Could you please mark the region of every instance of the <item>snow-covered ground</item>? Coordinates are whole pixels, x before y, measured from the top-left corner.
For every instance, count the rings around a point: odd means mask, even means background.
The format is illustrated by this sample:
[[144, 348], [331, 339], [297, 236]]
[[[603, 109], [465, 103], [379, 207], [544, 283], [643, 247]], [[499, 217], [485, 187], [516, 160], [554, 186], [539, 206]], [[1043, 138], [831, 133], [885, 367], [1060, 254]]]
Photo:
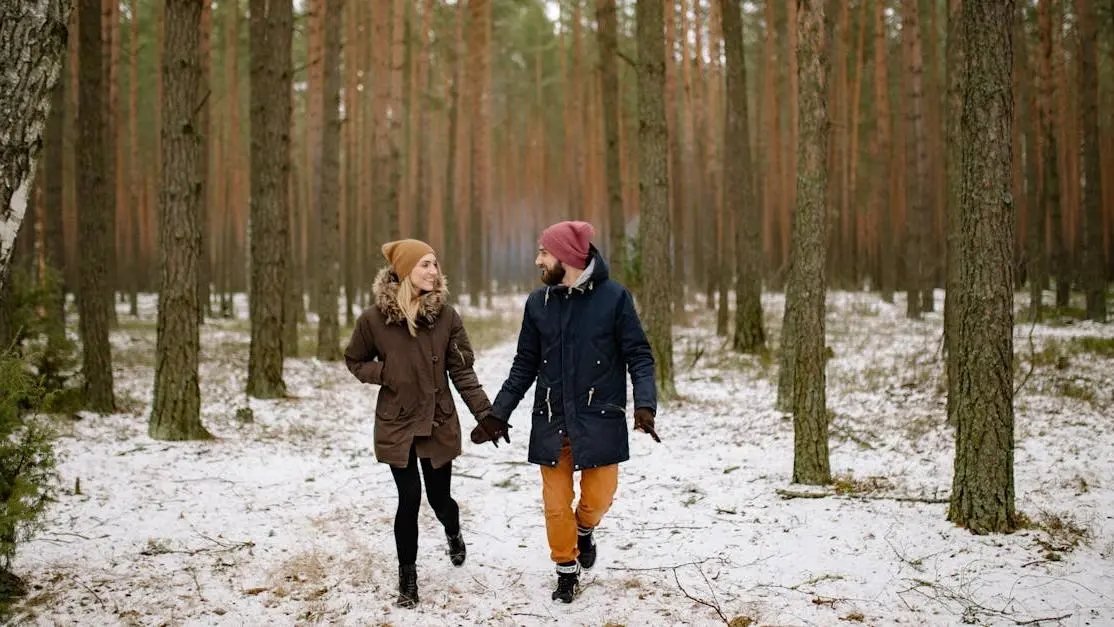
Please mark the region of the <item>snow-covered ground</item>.
[[[157, 443], [145, 435], [152, 385], [154, 298], [144, 298], [139, 325], [121, 308], [122, 329], [114, 333], [116, 388], [125, 413], [61, 423], [60, 468], [66, 485], [41, 536], [22, 546], [12, 568], [34, 586], [17, 615], [29, 624], [221, 625], [366, 624], [420, 625], [677, 624], [789, 625], [890, 624], [1114, 624], [1114, 359], [1082, 350], [1077, 336], [1114, 336], [1114, 325], [1017, 326], [1016, 506], [1039, 526], [1008, 535], [975, 536], [946, 522], [946, 503], [952, 480], [953, 431], [945, 426], [940, 313], [907, 322], [902, 301], [888, 306], [871, 294], [829, 295], [828, 405], [832, 413], [831, 464], [846, 493], [822, 498], [781, 498], [777, 489], [792, 488], [793, 421], [775, 410], [777, 360], [731, 355], [715, 335], [713, 318], [695, 304], [675, 336], [677, 386], [683, 400], [661, 407], [657, 424], [663, 443], [632, 433], [632, 460], [623, 465], [616, 501], [598, 533], [600, 562], [582, 577], [583, 592], [569, 607], [549, 600], [555, 577], [548, 558], [537, 468], [525, 463], [529, 404], [514, 414], [510, 446], [466, 445], [453, 481], [469, 552], [464, 568], [449, 565], [442, 532], [427, 504], [422, 507], [419, 565], [420, 607], [412, 611], [393, 608], [397, 572], [392, 534], [395, 493], [389, 470], [375, 461], [370, 448], [375, 388], [357, 383], [341, 364], [291, 358], [285, 368], [291, 398], [268, 402], [244, 399], [248, 338], [243, 320], [208, 323], [203, 332], [203, 422], [219, 439], [205, 443]], [[492, 397], [508, 372], [523, 296], [496, 298], [496, 310], [482, 313], [506, 322], [506, 340], [479, 353], [478, 374]], [[764, 304], [774, 346], [782, 309], [780, 295], [766, 295]], [[239, 422], [236, 409], [251, 405], [255, 422]], [[473, 421], [458, 401], [466, 430]], [[465, 307], [465, 322], [482, 314]]]

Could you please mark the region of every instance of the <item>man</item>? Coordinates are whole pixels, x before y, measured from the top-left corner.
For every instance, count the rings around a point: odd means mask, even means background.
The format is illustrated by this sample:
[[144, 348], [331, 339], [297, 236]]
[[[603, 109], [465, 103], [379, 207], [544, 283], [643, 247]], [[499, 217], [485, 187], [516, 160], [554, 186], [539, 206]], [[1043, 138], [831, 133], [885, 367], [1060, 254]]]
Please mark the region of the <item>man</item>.
[[[559, 579], [551, 598], [570, 604], [578, 589], [580, 568], [591, 569], [598, 555], [592, 532], [611, 505], [618, 483], [618, 464], [629, 459], [628, 431], [625, 416], [627, 401], [625, 367], [630, 373], [634, 395], [634, 427], [661, 442], [654, 429], [656, 394], [653, 356], [629, 291], [609, 277], [607, 264], [592, 243], [593, 227], [586, 222], [567, 221], [550, 226], [541, 234], [536, 262], [545, 286], [534, 291], [527, 300], [515, 357], [508, 376], [489, 413], [472, 432], [473, 443], [509, 441], [509, 417], [536, 379], [528, 460], [541, 466], [542, 488], [548, 541]], [[581, 472], [579, 504], [572, 510], [575, 471]]]

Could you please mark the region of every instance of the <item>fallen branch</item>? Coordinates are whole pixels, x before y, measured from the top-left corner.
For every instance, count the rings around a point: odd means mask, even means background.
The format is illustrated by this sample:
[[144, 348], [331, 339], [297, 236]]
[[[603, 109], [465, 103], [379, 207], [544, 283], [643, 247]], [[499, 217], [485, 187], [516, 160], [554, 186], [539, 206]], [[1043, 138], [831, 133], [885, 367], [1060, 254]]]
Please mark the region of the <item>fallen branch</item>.
[[859, 494], [839, 495], [832, 491], [815, 492], [791, 490], [779, 488], [775, 491], [781, 498], [786, 500], [796, 498], [826, 498], [830, 497], [845, 500], [887, 500], [903, 502], [916, 502], [932, 504], [946, 504], [950, 502], [950, 497], [932, 497], [905, 495], [885, 495]]
[[1014, 619], [1015, 625], [1028, 625], [1037, 624], [1048, 621], [1060, 621], [1068, 618], [1072, 616], [1071, 612], [1061, 616], [1041, 618], [1038, 618], [1022, 621]]
[[[685, 596], [692, 601], [710, 608], [714, 610], [721, 620], [726, 624], [730, 624], [729, 620], [724, 614], [717, 601], [713, 603], [697, 597], [692, 596], [680, 583], [676, 568], [673, 572], [676, 585]], [[713, 599], [715, 599], [713, 589]], [[701, 569], [701, 574], [704, 575]], [[706, 576], [705, 581], [707, 582]]]
[[722, 564], [724, 559], [716, 557], [713, 557], [702, 560], [683, 563], [682, 564], [653, 567], [644, 567], [638, 568], [634, 567], [610, 566], [608, 570], [613, 570], [635, 572], [641, 572], [664, 571], [670, 570], [674, 571], [685, 566], [696, 566], [714, 560], [719, 560]]

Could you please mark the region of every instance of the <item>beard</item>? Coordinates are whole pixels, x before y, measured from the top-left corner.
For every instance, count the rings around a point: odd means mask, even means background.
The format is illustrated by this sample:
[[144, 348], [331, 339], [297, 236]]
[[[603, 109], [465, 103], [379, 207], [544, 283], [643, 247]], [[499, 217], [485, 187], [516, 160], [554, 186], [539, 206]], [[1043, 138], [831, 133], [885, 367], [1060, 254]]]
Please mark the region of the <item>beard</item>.
[[566, 273], [565, 266], [559, 262], [552, 268], [543, 268], [542, 271], [541, 278], [542, 282], [551, 287], [560, 285], [564, 278]]

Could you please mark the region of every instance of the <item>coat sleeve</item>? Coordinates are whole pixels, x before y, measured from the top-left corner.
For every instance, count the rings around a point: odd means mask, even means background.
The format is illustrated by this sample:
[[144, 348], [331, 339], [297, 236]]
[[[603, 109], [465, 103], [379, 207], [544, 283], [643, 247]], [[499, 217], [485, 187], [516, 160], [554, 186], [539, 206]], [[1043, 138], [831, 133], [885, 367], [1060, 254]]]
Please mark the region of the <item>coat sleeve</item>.
[[644, 331], [632, 297], [629, 291], [625, 290], [619, 301], [616, 323], [616, 332], [623, 358], [627, 366], [632, 384], [635, 408], [646, 408], [656, 413], [657, 404], [654, 355]]
[[452, 323], [445, 361], [449, 376], [474, 417], [480, 419], [490, 411], [491, 404], [479, 381], [474, 369], [474, 352], [460, 316], [454, 309], [452, 313]]
[[374, 340], [374, 335], [371, 329], [371, 322], [365, 313], [360, 316], [344, 353], [346, 366], [359, 381], [369, 384], [382, 385], [382, 376], [383, 362], [379, 360], [379, 355]]
[[524, 312], [515, 356], [508, 376], [497, 396], [492, 409], [492, 415], [508, 423], [509, 418], [537, 377], [541, 358], [540, 343], [540, 335], [530, 315], [530, 303], [528, 299]]

